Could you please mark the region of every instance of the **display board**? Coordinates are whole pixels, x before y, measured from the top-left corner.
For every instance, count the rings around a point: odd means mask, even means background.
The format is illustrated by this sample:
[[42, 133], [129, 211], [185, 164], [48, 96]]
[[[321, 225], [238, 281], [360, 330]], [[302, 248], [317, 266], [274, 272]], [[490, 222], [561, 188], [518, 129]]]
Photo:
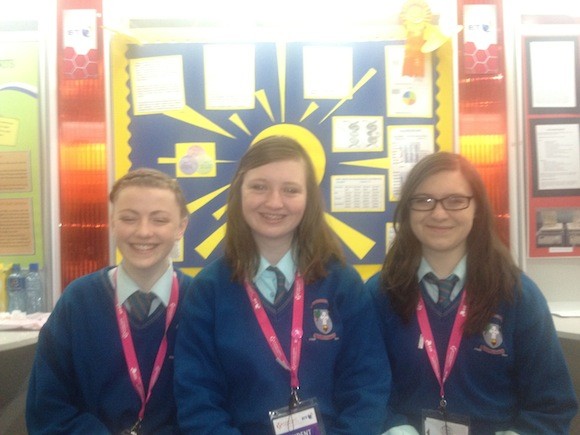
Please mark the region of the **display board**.
[[42, 269], [44, 261], [43, 244], [41, 177], [43, 172], [41, 165], [39, 101], [39, 45], [37, 41], [19, 40], [12, 39], [0, 40], [0, 262], [5, 266], [18, 262], [23, 268], [27, 268], [29, 263], [38, 263]]
[[523, 40], [525, 134], [526, 140], [526, 177], [528, 198], [529, 232], [529, 256], [534, 257], [580, 256], [580, 86], [578, 72], [580, 68], [577, 36], [526, 36]]
[[425, 74], [420, 77], [403, 77], [404, 41], [374, 41], [331, 43], [287, 42], [227, 43], [193, 42], [134, 43], [119, 35], [112, 42], [115, 178], [137, 167], [156, 167], [179, 180], [189, 201], [190, 223], [176, 264], [193, 274], [219, 256], [226, 226], [225, 207], [229, 185], [241, 156], [256, 140], [269, 135], [280, 134], [292, 137], [307, 149], [314, 162], [327, 207], [326, 219], [342, 242], [349, 262], [366, 278], [379, 269], [392, 236], [392, 216], [401, 185], [409, 169], [423, 156], [438, 150], [452, 148], [452, 92], [450, 44], [427, 56]]

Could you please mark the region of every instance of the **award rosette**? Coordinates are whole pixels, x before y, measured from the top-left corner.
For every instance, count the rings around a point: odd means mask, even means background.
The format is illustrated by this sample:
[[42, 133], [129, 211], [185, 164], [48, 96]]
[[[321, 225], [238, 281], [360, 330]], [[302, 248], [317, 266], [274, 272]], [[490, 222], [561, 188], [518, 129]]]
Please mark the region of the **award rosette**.
[[424, 76], [424, 65], [425, 63], [424, 54], [421, 50], [425, 41], [425, 31], [431, 24], [432, 16], [431, 9], [424, 0], [408, 0], [403, 6], [400, 15], [400, 20], [405, 30], [406, 34], [405, 54], [403, 66], [403, 75], [413, 77]]

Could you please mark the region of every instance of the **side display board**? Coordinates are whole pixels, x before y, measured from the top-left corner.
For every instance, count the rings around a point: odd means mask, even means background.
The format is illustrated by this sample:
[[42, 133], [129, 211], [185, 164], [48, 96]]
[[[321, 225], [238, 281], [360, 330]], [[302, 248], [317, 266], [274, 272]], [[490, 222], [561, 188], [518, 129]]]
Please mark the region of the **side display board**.
[[42, 168], [39, 108], [39, 45], [37, 41], [29, 40], [0, 40], [0, 262], [5, 268], [16, 262], [26, 269], [30, 263], [38, 263], [42, 269], [44, 263], [43, 242], [41, 180]]
[[580, 68], [578, 36], [530, 36], [523, 39], [524, 60], [524, 98], [526, 153], [526, 167], [529, 215], [529, 257], [551, 257], [580, 256], [580, 88], [578, 72]]
[[401, 75], [405, 43], [384, 41], [320, 44], [299, 42], [283, 43], [267, 42], [234, 44], [190, 42], [135, 44], [119, 38], [112, 42], [115, 178], [137, 167], [156, 167], [179, 179], [189, 201], [190, 223], [177, 265], [193, 274], [219, 256], [226, 226], [225, 207], [229, 185], [241, 156], [254, 142], [268, 135], [286, 135], [295, 139], [306, 148], [313, 160], [327, 207], [327, 220], [342, 242], [349, 262], [366, 278], [379, 269], [392, 236], [392, 216], [401, 185], [409, 169], [422, 157], [439, 149], [451, 149], [451, 107], [441, 103], [443, 93], [451, 100], [448, 82], [440, 87], [441, 63], [435, 54], [426, 55], [425, 74], [419, 78]]

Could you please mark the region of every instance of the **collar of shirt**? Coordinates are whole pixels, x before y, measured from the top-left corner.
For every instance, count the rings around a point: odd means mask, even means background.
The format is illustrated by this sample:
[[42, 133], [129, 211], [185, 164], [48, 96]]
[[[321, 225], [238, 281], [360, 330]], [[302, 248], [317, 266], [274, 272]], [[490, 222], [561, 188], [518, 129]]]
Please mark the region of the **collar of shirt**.
[[[466, 256], [464, 256], [456, 266], [451, 274], [455, 274], [459, 279], [455, 285], [450, 295], [450, 300], [453, 301], [458, 295], [464, 287], [466, 275]], [[418, 281], [421, 282], [426, 274], [434, 271], [425, 258], [422, 258], [417, 274]], [[423, 283], [428, 294], [431, 299], [436, 302], [439, 296], [439, 292], [437, 286], [428, 282], [425, 280]]]
[[[271, 264], [266, 259], [261, 257], [257, 273], [254, 278], [254, 282], [258, 290], [265, 299], [272, 303], [274, 302], [277, 286], [276, 276], [274, 272], [266, 270]], [[278, 268], [283, 274], [285, 278], [285, 285], [287, 292], [292, 286], [294, 281], [296, 270], [296, 264], [292, 254], [292, 250], [289, 250], [276, 265], [272, 265]]]
[[[117, 269], [117, 286], [116, 290], [118, 299], [121, 304], [124, 304], [129, 297], [136, 291], [139, 290], [139, 286], [125, 273], [122, 263], [116, 268], [112, 268], [109, 272], [109, 277], [114, 286], [114, 273]], [[164, 273], [152, 287], [151, 292], [157, 296], [157, 300], [165, 306], [167, 306], [169, 302], [173, 280], [173, 266], [171, 263]], [[157, 306], [152, 306], [151, 310], [153, 311]]]

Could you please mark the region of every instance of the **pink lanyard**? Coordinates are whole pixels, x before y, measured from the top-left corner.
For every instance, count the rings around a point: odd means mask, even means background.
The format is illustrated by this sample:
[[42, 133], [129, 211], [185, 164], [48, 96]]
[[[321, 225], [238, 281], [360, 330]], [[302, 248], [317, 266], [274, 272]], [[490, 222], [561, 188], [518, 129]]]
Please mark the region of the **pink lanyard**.
[[304, 280], [298, 273], [295, 278], [294, 291], [294, 298], [291, 335], [290, 363], [285, 355], [278, 338], [264, 309], [261, 301], [256, 291], [247, 279], [244, 284], [248, 296], [257, 320], [264, 335], [276, 359], [285, 369], [290, 371], [291, 381], [291, 387], [293, 391], [299, 389], [298, 370], [300, 362], [303, 331], [304, 293]]
[[448, 345], [444, 367], [443, 376], [441, 376], [440, 365], [431, 327], [426, 311], [424, 301], [421, 295], [416, 310], [421, 333], [424, 338], [425, 348], [431, 364], [432, 368], [440, 386], [441, 406], [444, 409], [446, 405], [444, 390], [444, 384], [448, 378], [457, 356], [460, 343], [462, 339], [463, 326], [466, 319], [467, 307], [465, 303], [466, 292], [463, 291], [460, 301], [460, 305], [457, 313], [455, 319]]
[[[151, 395], [152, 390], [159, 377], [167, 351], [167, 332], [176, 311], [178, 303], [178, 281], [175, 271], [173, 276], [171, 292], [169, 304], [167, 308], [164, 335], [158, 350], [150, 380], [147, 396], [145, 394], [143, 383], [131, 333], [127, 313], [123, 305], [119, 303], [116, 292], [115, 291], [116, 315], [126, 363], [131, 381], [141, 400], [141, 407], [139, 413], [139, 421], [143, 420], [146, 405]], [[115, 270], [114, 282], [116, 288], [116, 272]]]

